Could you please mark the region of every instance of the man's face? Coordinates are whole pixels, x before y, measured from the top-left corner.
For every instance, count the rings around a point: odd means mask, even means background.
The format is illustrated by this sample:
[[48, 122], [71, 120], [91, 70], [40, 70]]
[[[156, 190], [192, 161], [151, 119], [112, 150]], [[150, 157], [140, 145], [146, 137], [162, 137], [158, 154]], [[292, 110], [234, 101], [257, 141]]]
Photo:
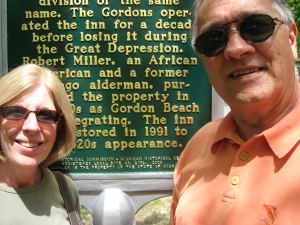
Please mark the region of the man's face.
[[[297, 27], [293, 25], [289, 27], [283, 23], [277, 22], [273, 35], [263, 42], [257, 43], [249, 43], [241, 37], [239, 32], [230, 32], [228, 42], [224, 52], [212, 57], [201, 56], [210, 80], [216, 90], [226, 102], [230, 105], [232, 109], [246, 105], [261, 105], [267, 102], [272, 105], [277, 104], [284, 98], [291, 98], [295, 91], [296, 86], [295, 77], [295, 70], [294, 63], [297, 58], [296, 41]], [[282, 20], [279, 14], [272, 6], [272, 0], [238, 0], [205, 0], [201, 6], [200, 11], [200, 17], [198, 18], [199, 28], [198, 35], [212, 28], [223, 26], [229, 23], [228, 28], [235, 31], [240, 21], [244, 18], [252, 14], [266, 14]]]

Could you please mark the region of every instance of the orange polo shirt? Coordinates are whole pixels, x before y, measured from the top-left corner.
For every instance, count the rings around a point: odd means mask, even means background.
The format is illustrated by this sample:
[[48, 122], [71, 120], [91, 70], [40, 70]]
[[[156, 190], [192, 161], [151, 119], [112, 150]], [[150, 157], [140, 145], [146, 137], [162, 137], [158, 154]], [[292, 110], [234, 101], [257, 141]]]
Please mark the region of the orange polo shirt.
[[273, 127], [260, 134], [255, 136], [245, 142], [238, 136], [236, 127], [231, 114], [227, 115], [224, 119], [211, 122], [198, 131], [189, 142], [182, 154], [175, 169], [173, 199], [171, 210], [171, 225], [267, 225], [271, 224], [284, 225], [300, 225], [300, 104], [294, 110]]

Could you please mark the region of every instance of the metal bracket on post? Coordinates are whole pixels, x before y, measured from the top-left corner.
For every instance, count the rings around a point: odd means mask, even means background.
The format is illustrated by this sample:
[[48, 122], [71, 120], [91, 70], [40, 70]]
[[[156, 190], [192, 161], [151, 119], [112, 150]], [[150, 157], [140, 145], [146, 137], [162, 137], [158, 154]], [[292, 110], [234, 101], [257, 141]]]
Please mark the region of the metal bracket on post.
[[6, 73], [7, 73], [8, 69], [8, 62], [7, 43], [7, 1], [0, 1], [0, 43], [0, 53], [1, 51], [0, 58], [0, 77]]
[[124, 192], [117, 188], [109, 188], [104, 190], [101, 194], [96, 197], [94, 204], [92, 208], [93, 224], [96, 225], [135, 225], [135, 211], [134, 205], [130, 197]]

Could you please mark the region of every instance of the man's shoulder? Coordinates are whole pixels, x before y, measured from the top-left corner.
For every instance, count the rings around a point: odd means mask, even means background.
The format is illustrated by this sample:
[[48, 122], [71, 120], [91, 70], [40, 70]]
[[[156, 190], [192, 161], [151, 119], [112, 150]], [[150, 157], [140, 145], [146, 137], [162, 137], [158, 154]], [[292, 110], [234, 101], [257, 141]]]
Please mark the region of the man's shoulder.
[[218, 131], [222, 125], [223, 118], [218, 120], [216, 120], [209, 122], [199, 129], [192, 137], [188, 142], [185, 148], [186, 151], [194, 151], [191, 149], [197, 149], [201, 148], [205, 146], [207, 147], [213, 144], [217, 135]]

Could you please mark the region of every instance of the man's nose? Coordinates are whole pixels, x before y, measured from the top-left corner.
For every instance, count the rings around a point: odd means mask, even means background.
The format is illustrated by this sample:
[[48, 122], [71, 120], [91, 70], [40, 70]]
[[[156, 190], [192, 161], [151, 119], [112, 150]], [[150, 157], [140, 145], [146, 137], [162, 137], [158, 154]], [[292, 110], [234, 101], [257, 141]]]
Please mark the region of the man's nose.
[[245, 40], [240, 34], [239, 30], [235, 27], [231, 27], [228, 32], [228, 40], [227, 45], [224, 51], [224, 57], [227, 59], [240, 59], [253, 53], [254, 51], [255, 53], [255, 47], [250, 43]]

